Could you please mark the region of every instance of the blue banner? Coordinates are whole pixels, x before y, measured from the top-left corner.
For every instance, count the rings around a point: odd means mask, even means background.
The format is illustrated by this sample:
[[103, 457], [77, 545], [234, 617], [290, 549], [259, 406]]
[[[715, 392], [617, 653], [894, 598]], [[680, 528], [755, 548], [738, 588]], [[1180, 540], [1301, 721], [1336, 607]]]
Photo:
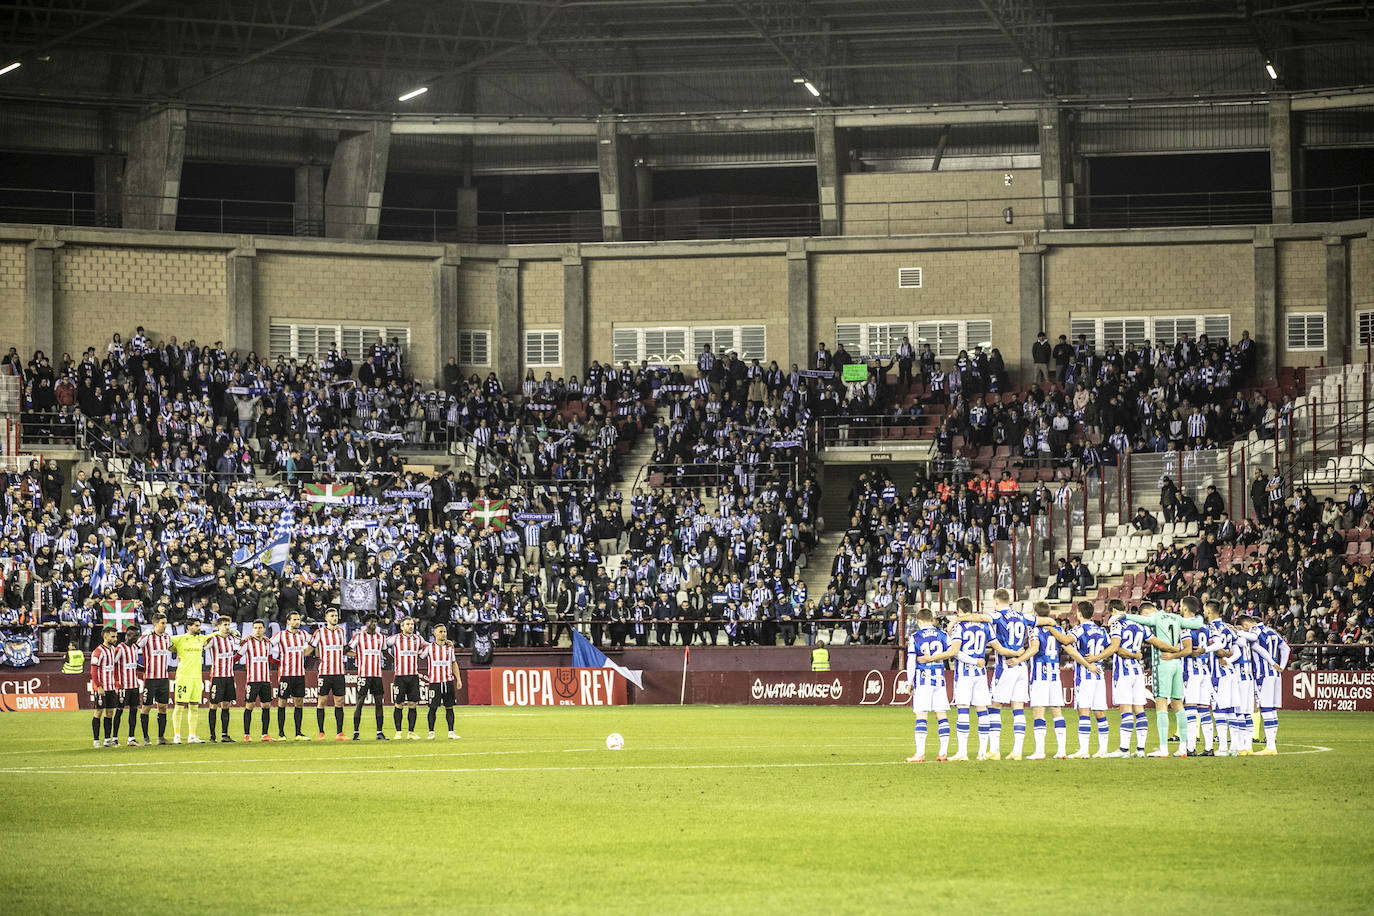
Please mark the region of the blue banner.
[[798, 376], [806, 378], [822, 378], [826, 379], [833, 378], [835, 374], [833, 370], [798, 370]]
[[384, 497], [390, 499], [427, 499], [432, 495], [427, 491], [416, 489], [388, 489], [383, 492]]
[[520, 522], [536, 522], [543, 523], [552, 522], [554, 518], [553, 514], [549, 513], [537, 513], [524, 512], [514, 514], [514, 520]]

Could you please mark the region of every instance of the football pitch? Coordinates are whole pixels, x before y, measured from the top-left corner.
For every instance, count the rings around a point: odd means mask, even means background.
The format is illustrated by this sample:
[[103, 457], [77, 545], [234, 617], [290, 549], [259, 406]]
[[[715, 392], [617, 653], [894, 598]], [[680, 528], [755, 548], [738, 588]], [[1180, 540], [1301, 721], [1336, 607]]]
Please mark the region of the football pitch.
[[[0, 783], [5, 789], [2, 913], [401, 913], [482, 912], [786, 913], [1095, 911], [1138, 912], [1371, 912], [1374, 894], [1374, 716], [1356, 713], [1283, 713], [1277, 757], [910, 764], [912, 715], [902, 708], [690, 707], [459, 709], [460, 740], [304, 743], [92, 749], [88, 713], [28, 713], [5, 716], [0, 745]], [[624, 733], [624, 751], [606, 751], [605, 735]], [[241, 712], [232, 711], [232, 733], [238, 738]]]

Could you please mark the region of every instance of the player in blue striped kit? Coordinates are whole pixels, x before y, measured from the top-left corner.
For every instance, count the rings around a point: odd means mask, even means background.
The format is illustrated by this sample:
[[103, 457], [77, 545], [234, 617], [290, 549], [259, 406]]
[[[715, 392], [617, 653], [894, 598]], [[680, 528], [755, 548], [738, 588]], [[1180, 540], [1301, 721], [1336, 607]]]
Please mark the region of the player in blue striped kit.
[[[998, 657], [992, 691], [992, 699], [996, 709], [1009, 705], [1012, 709], [1013, 735], [1013, 749], [1007, 756], [1007, 760], [1020, 760], [1025, 736], [1025, 707], [1029, 701], [1029, 671], [1026, 663], [1039, 650], [1039, 638], [1036, 633], [1035, 615], [1011, 608], [1011, 596], [1009, 590], [998, 588], [992, 596], [997, 609], [992, 616], [994, 635], [992, 646]], [[987, 759], [996, 760], [1000, 758], [1000, 738], [1002, 725], [999, 710]]]
[[1134, 731], [1136, 757], [1144, 757], [1148, 733], [1148, 718], [1144, 715], [1146, 696], [1143, 662], [1143, 649], [1148, 645], [1166, 652], [1177, 653], [1180, 648], [1148, 634], [1145, 627], [1124, 617], [1126, 605], [1119, 599], [1112, 599], [1108, 606], [1111, 613], [1109, 629], [1110, 644], [1108, 650], [1113, 657], [1113, 700], [1122, 709], [1117, 750], [1107, 756], [1114, 757], [1131, 757], [1131, 736]]
[[[990, 738], [992, 722], [988, 712], [990, 694], [986, 672], [986, 654], [992, 639], [992, 628], [987, 622], [971, 619], [960, 619], [955, 623], [951, 638], [951, 647], [956, 651], [954, 696], [957, 709], [957, 752], [950, 760], [967, 762], [971, 707], [978, 716], [978, 744], [977, 759], [985, 759]], [[955, 604], [960, 618], [971, 618], [973, 606], [971, 599], [962, 596]]]
[[[1249, 734], [1241, 735], [1237, 727], [1237, 720], [1241, 718], [1236, 709], [1237, 698], [1241, 696], [1238, 685], [1239, 672], [1231, 660], [1238, 655], [1235, 633], [1222, 618], [1222, 608], [1219, 602], [1207, 601], [1204, 606], [1204, 618], [1207, 623], [1208, 640], [1205, 649], [1210, 662], [1213, 691], [1212, 705], [1217, 734], [1216, 749], [1217, 756], [1238, 756], [1243, 742], [1245, 755], [1250, 755]], [[1241, 697], [1241, 701], [1253, 705], [1253, 698]]]
[[1099, 663], [1110, 656], [1108, 632], [1093, 621], [1094, 609], [1092, 602], [1080, 601], [1077, 605], [1078, 626], [1070, 631], [1076, 649], [1087, 664], [1077, 664], [1075, 668], [1075, 702], [1078, 712], [1079, 746], [1073, 757], [1079, 759], [1088, 758], [1092, 724], [1095, 719], [1098, 739], [1098, 750], [1094, 757], [1105, 758], [1109, 753], [1109, 722], [1107, 717], [1106, 680]]
[[906, 762], [924, 762], [929, 713], [934, 712], [937, 717], [939, 748], [937, 760], [946, 762], [949, 742], [948, 699], [946, 688], [945, 660], [956, 657], [959, 649], [952, 647], [949, 636], [934, 626], [934, 616], [930, 610], [923, 608], [916, 613], [918, 628], [908, 640], [906, 670], [912, 694], [913, 711], [916, 716], [914, 733], [915, 753]]
[[[1046, 738], [1046, 711], [1052, 712], [1057, 748], [1055, 759], [1067, 759], [1067, 730], [1063, 712], [1064, 699], [1061, 679], [1060, 658], [1061, 651], [1083, 669], [1101, 676], [1101, 668], [1084, 657], [1076, 647], [1076, 638], [1065, 631], [1058, 621], [1049, 617], [1049, 604], [1042, 601], [1033, 605], [1039, 630], [1039, 648], [1031, 662], [1030, 701], [1033, 719], [1034, 753], [1027, 759], [1044, 761]], [[1080, 727], [1079, 746], [1081, 753], [1074, 756], [1087, 757], [1088, 734]], [[1080, 716], [1080, 726], [1089, 722], [1088, 716]], [[1091, 603], [1080, 602], [1080, 606], [1087, 603], [1091, 616]]]
[[1261, 714], [1264, 732], [1265, 748], [1255, 753], [1256, 756], [1275, 756], [1278, 727], [1277, 712], [1281, 705], [1281, 671], [1287, 666], [1291, 653], [1290, 646], [1277, 631], [1260, 621], [1258, 617], [1247, 615], [1240, 618], [1241, 637], [1252, 640], [1255, 691]]
[[[1205, 649], [1209, 639], [1207, 628], [1200, 630], [1184, 630], [1180, 638], [1183, 651], [1184, 700], [1186, 715], [1186, 734], [1180, 736], [1183, 750], [1191, 755], [1214, 756], [1213, 743], [1214, 730], [1211, 707], [1213, 696], [1211, 657]], [[1187, 596], [1179, 601], [1179, 611], [1185, 620], [1191, 620], [1199, 616], [1200, 602], [1195, 597]], [[1199, 753], [1196, 749], [1199, 736], [1204, 749]]]

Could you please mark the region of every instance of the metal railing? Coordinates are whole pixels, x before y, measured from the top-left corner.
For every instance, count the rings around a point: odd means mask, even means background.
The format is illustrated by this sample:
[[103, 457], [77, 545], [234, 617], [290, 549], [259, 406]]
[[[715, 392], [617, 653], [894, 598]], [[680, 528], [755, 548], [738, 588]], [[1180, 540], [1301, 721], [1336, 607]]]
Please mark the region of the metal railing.
[[[613, 213], [590, 209], [477, 211], [475, 224], [461, 224], [458, 208], [382, 207], [378, 232], [383, 239], [503, 244], [601, 241], [606, 217], [615, 216], [626, 241], [795, 237], [820, 235], [819, 205], [806, 201], [786, 203], [688, 204], [629, 209]], [[1040, 228], [1047, 206], [1042, 195], [914, 201], [851, 202], [841, 208], [845, 235], [886, 236], [935, 233], [963, 234]], [[1266, 223], [1272, 219], [1270, 191], [1256, 191], [1083, 195], [1074, 198], [1075, 229], [1140, 228], [1163, 226], [1214, 226]], [[236, 234], [320, 236], [332, 225], [336, 234], [370, 225], [366, 208], [330, 208], [326, 227], [317, 219], [299, 219], [292, 201], [191, 197], [174, 199], [177, 229]], [[119, 226], [123, 215], [106, 210], [95, 192], [0, 187], [0, 222], [78, 226]], [[1374, 216], [1374, 183], [1296, 190], [1295, 219], [1300, 222], [1358, 219]], [[139, 201], [141, 208], [160, 214], [168, 200], [159, 196]]]

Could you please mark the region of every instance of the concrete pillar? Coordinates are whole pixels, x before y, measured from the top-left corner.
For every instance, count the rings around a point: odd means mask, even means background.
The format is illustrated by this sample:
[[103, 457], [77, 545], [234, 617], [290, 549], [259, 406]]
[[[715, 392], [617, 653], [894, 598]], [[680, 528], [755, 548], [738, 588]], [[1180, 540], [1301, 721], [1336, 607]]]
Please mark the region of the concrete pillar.
[[478, 239], [478, 200], [477, 189], [472, 187], [463, 187], [458, 189], [456, 197], [457, 231], [457, 242], [476, 243]]
[[1270, 155], [1272, 222], [1276, 224], [1287, 224], [1293, 222], [1293, 201], [1294, 183], [1291, 103], [1288, 98], [1275, 96], [1268, 100], [1268, 138]]
[[325, 234], [331, 238], [358, 239], [377, 239], [389, 151], [390, 129], [389, 124], [377, 124], [365, 131], [342, 133], [337, 143], [325, 191]]
[[460, 259], [452, 249], [457, 246], [449, 246], [445, 256], [434, 262], [434, 295], [432, 323], [435, 329], [434, 352], [434, 364], [436, 368], [435, 384], [442, 387], [445, 366], [458, 355], [459, 275]]
[[519, 276], [519, 259], [498, 259], [497, 296], [497, 309], [493, 366], [508, 393], [519, 386], [521, 378], [521, 339]]
[[293, 235], [298, 236], [318, 237], [323, 235], [325, 230], [325, 171], [322, 165], [303, 165], [296, 167], [293, 213]]
[[21, 351], [26, 361], [37, 350], [41, 350], [56, 364], [54, 352], [54, 252], [62, 243], [49, 240], [37, 240], [26, 246], [24, 299], [26, 336]]
[[[1034, 381], [1034, 363], [1032, 349], [1038, 334], [1044, 328], [1043, 276], [1046, 247], [1034, 243], [1034, 235], [1027, 237], [1027, 242], [1018, 251], [1019, 318], [1017, 331], [1020, 344], [1015, 376], [1025, 381]], [[997, 336], [997, 328], [992, 331]]]
[[603, 241], [622, 241], [634, 239], [637, 213], [635, 168], [631, 151], [631, 138], [619, 135], [614, 120], [602, 118], [598, 123], [598, 172], [602, 215]]
[[1328, 364], [1337, 364], [1347, 360], [1352, 342], [1349, 274], [1349, 251], [1342, 237], [1326, 237], [1325, 241], [1327, 360]]
[[656, 237], [653, 232], [654, 222], [652, 211], [653, 203], [653, 172], [651, 168], [636, 162], [633, 168], [636, 188], [636, 216], [638, 239], [648, 241]]
[[810, 284], [809, 261], [804, 239], [794, 238], [789, 240], [786, 256], [787, 282], [787, 339], [786, 362], [781, 367], [787, 372], [793, 363], [803, 369], [807, 368], [810, 351]]
[[227, 280], [227, 305], [226, 310], [225, 347], [231, 351], [236, 350], [241, 358], [255, 349], [255, 314], [254, 291], [255, 250], [251, 248], [241, 248], [230, 251], [226, 258]]
[[1257, 235], [1254, 242], [1254, 324], [1252, 335], [1257, 347], [1256, 375], [1258, 384], [1277, 377], [1277, 356], [1283, 343], [1279, 335], [1277, 291], [1277, 264], [1275, 243], [1271, 235]]
[[1040, 107], [1038, 116], [1044, 219], [1044, 229], [1063, 229], [1066, 223], [1065, 188], [1069, 180], [1066, 132], [1064, 128], [1065, 119], [1057, 105], [1048, 105]]
[[96, 155], [94, 159], [94, 224], [100, 227], [117, 228], [121, 225], [123, 212], [123, 196], [125, 163], [124, 157], [115, 155]]
[[818, 115], [815, 119], [814, 133], [820, 219], [820, 234], [824, 236], [841, 235], [843, 223], [842, 206], [842, 184], [847, 152], [836, 128], [834, 115]]
[[587, 322], [585, 266], [579, 253], [566, 254], [562, 259], [563, 273], [563, 325], [562, 353], [564, 376], [575, 374], [582, 378], [589, 363], [589, 353], [587, 337]]
[[186, 109], [168, 108], [157, 112], [142, 119], [135, 124], [131, 135], [123, 185], [123, 228], [171, 230], [175, 229], [181, 170], [185, 151]]

